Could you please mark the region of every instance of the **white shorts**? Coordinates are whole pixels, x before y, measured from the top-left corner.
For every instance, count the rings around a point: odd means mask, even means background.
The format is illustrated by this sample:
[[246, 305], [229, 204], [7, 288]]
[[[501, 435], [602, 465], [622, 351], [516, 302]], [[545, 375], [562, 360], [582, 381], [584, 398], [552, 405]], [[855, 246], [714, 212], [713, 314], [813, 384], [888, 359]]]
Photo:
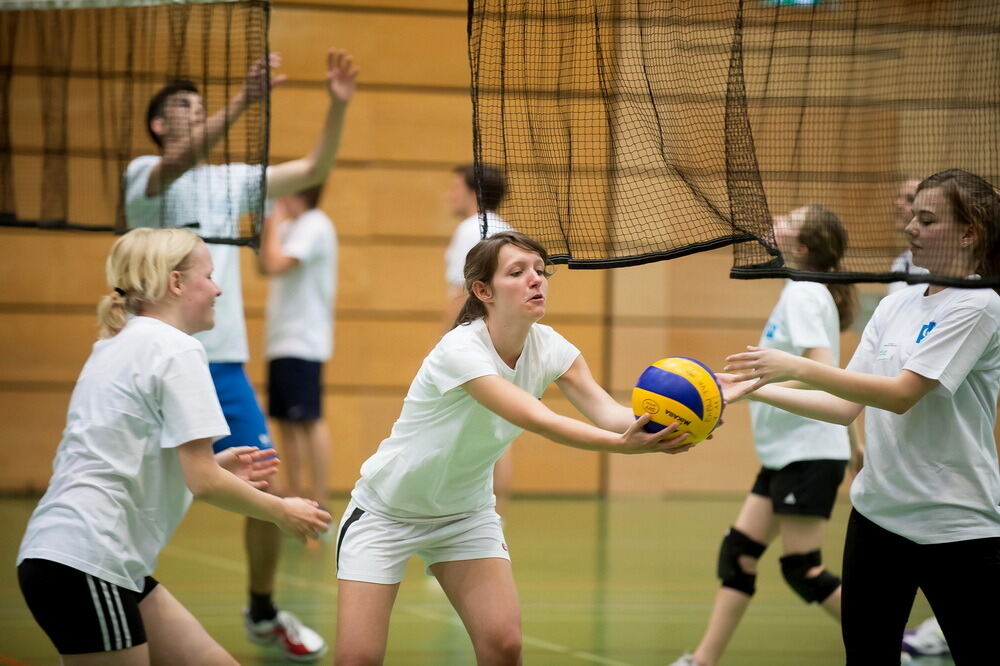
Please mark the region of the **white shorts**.
[[396, 584], [402, 580], [408, 560], [415, 554], [420, 556], [429, 572], [430, 565], [443, 562], [493, 558], [510, 559], [499, 516], [493, 508], [486, 509], [461, 519], [443, 522], [404, 523], [361, 510], [352, 500], [346, 508], [338, 530], [336, 559], [338, 579], [385, 584]]

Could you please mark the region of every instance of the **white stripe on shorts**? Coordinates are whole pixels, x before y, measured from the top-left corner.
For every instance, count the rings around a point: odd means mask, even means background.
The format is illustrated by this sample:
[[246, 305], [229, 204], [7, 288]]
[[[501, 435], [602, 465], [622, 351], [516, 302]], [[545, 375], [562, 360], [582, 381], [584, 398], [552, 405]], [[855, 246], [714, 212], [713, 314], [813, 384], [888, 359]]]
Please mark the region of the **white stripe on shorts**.
[[101, 580], [100, 583], [108, 613], [111, 620], [114, 633], [115, 643], [115, 649], [118, 650], [122, 649], [122, 641], [118, 618], [117, 618], [107, 582]]
[[109, 637], [103, 611], [100, 602], [95, 585], [93, 577], [86, 573], [86, 578], [92, 597], [96, 614], [98, 618], [103, 641], [104, 651], [111, 651]]
[[121, 620], [122, 628], [124, 635], [124, 647], [127, 648], [132, 647], [132, 642], [127, 617], [124, 611], [119, 592], [118, 586], [113, 586], [112, 589], [115, 601], [115, 604]]

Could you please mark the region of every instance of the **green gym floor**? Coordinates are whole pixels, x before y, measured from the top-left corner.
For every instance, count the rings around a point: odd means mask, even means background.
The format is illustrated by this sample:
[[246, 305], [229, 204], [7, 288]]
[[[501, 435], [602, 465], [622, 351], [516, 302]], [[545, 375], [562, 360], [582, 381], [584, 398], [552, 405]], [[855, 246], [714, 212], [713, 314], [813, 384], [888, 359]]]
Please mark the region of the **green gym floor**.
[[[514, 499], [505, 523], [521, 600], [526, 663], [559, 666], [598, 664], [610, 666], [666, 665], [696, 644], [704, 627], [716, 587], [714, 572], [718, 542], [736, 513], [742, 497], [681, 497], [658, 499]], [[241, 517], [196, 503], [160, 559], [156, 575], [243, 665], [285, 664], [279, 653], [254, 646], [244, 639], [240, 616], [244, 600], [245, 567], [241, 549]], [[774, 551], [763, 556], [756, 597], [721, 663], [734, 666], [833, 666], [843, 662], [839, 626], [817, 608], [803, 605], [782, 582]], [[472, 650], [462, 626], [435, 582], [424, 576], [418, 561], [413, 561], [401, 589], [392, 620], [386, 664], [392, 665], [435, 666], [474, 664]], [[23, 528], [36, 500], [0, 498], [0, 561], [7, 563], [0, 568], [0, 666], [58, 664], [54, 650], [30, 616], [17, 589], [14, 561]], [[306, 546], [286, 539], [276, 600], [331, 640], [335, 633], [336, 595], [332, 540]], [[848, 505], [843, 501], [836, 507], [824, 550], [833, 569], [838, 570]], [[910, 625], [930, 614], [925, 599], [918, 598]], [[925, 657], [913, 666], [946, 666], [951, 660]], [[340, 498], [331, 503], [337, 518], [347, 500]]]

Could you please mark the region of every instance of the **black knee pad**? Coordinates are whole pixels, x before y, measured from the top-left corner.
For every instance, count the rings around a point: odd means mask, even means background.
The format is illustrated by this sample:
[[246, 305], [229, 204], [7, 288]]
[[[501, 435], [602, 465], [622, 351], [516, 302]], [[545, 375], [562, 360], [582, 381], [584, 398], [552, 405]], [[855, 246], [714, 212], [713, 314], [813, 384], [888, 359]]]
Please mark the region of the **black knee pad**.
[[806, 553], [787, 555], [780, 558], [783, 576], [790, 587], [807, 603], [822, 602], [840, 586], [841, 582], [840, 578], [824, 569], [819, 575], [812, 577], [807, 577], [808, 571], [813, 568], [822, 564], [821, 551], [817, 550]]
[[755, 591], [756, 574], [745, 573], [739, 563], [739, 558], [744, 555], [759, 559], [767, 545], [757, 542], [735, 528], [730, 528], [722, 541], [718, 560], [717, 575], [721, 580], [722, 586], [731, 588], [752, 596]]

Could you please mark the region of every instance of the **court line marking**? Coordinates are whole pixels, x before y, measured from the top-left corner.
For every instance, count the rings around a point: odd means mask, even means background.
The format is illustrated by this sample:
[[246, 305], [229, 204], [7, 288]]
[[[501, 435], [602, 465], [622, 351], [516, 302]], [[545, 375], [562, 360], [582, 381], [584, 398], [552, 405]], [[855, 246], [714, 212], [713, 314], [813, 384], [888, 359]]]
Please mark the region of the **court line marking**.
[[[161, 555], [209, 565], [235, 573], [244, 575], [246, 570], [245, 565], [239, 561], [177, 546], [171, 545], [162, 551]], [[632, 666], [626, 662], [616, 660], [523, 634], [522, 639], [524, 644], [548, 651], [607, 666]], [[453, 626], [462, 627], [461, 619], [454, 615], [440, 613], [406, 603], [397, 601], [393, 608], [415, 616]], [[335, 597], [336, 587], [326, 582], [319, 582], [278, 571], [279, 581], [314, 590], [320, 589], [329, 595]]]

